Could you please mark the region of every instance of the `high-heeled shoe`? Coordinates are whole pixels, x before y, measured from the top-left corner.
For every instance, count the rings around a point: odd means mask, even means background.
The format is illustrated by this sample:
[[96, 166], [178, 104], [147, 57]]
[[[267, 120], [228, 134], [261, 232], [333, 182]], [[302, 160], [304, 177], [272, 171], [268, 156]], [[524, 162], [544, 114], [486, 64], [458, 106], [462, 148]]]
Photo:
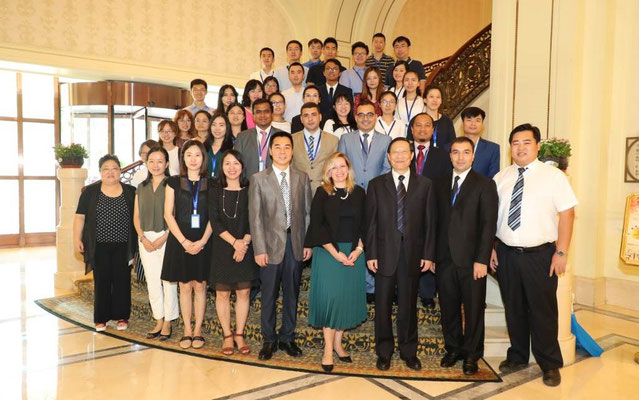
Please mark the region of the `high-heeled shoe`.
[[171, 337], [172, 333], [172, 326], [170, 326], [170, 330], [168, 334], [161, 334], [161, 330], [160, 332], [159, 339], [161, 341], [165, 341], [169, 339]]
[[321, 364], [322, 369], [326, 372], [331, 372], [333, 370], [334, 366], [333, 364]]
[[[245, 344], [244, 346], [240, 347], [238, 347], [238, 351], [239, 353], [244, 355], [249, 354], [251, 350], [249, 346]], [[233, 333], [234, 337], [240, 337], [244, 338], [244, 333]], [[237, 348], [237, 341], [236, 343], [234, 338], [234, 343]]]
[[[234, 347], [222, 347], [222, 352], [223, 354], [228, 356], [233, 355], [234, 351]], [[225, 340], [229, 338], [231, 338], [235, 335], [232, 333], [228, 335], [223, 335], [223, 339]]]
[[353, 362], [351, 357], [350, 355], [344, 356], [340, 356], [335, 350], [335, 353], [340, 361], [346, 363], [351, 363]]

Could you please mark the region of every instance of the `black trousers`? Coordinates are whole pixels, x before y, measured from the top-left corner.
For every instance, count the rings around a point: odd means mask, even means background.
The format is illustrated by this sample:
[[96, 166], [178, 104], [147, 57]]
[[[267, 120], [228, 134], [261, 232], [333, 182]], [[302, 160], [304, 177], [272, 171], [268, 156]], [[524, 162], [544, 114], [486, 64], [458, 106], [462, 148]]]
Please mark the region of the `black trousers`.
[[419, 297], [423, 299], [428, 299], [426, 298], [434, 299], [436, 292], [436, 276], [430, 270], [425, 272], [421, 273], [419, 280]]
[[128, 264], [127, 256], [128, 248], [128, 243], [96, 243], [95, 254], [95, 264], [93, 269], [94, 285], [94, 323], [105, 323], [111, 320], [129, 319], [131, 310], [131, 268]]
[[501, 293], [505, 308], [506, 321], [511, 344], [506, 355], [508, 359], [517, 363], [527, 363], [529, 359], [529, 349], [531, 344], [533, 354], [542, 371], [563, 367], [563, 361], [558, 341], [558, 314], [556, 294], [557, 288], [557, 275], [549, 276], [551, 260], [555, 250], [555, 246], [550, 244], [537, 252], [525, 253], [519, 252], [499, 243], [496, 248], [499, 263], [497, 274]]
[[279, 331], [279, 341], [290, 342], [294, 340], [297, 314], [297, 307], [302, 267], [301, 262], [294, 259], [290, 234], [287, 234], [285, 254], [281, 264], [270, 264], [260, 269], [261, 291], [262, 291], [261, 328], [264, 342], [278, 342], [278, 336], [276, 332], [276, 302], [282, 285], [282, 324]]
[[375, 276], [375, 330], [376, 352], [379, 357], [390, 358], [394, 350], [394, 340], [392, 326], [392, 300], [395, 292], [395, 288], [397, 284], [398, 308], [397, 321], [397, 333], [400, 356], [405, 359], [416, 356], [418, 339], [417, 322], [417, 293], [419, 278], [418, 274], [409, 274], [409, 268], [417, 269], [419, 265], [407, 265], [403, 244], [400, 250], [397, 269], [392, 276], [383, 276], [378, 272]]
[[[459, 353], [470, 359], [477, 360], [483, 356], [484, 344], [486, 284], [486, 277], [477, 280], [473, 279], [473, 267], [462, 267], [455, 265], [450, 259], [437, 264], [437, 271], [436, 276], [441, 312], [441, 319], [446, 352], [451, 353]], [[464, 328], [462, 328], [462, 303], [464, 312]]]

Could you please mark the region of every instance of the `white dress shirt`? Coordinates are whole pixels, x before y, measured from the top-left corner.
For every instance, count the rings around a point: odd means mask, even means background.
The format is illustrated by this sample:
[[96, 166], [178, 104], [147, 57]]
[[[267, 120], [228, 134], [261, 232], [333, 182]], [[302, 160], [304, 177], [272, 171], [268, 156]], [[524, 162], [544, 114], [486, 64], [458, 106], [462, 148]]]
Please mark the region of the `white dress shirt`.
[[[311, 134], [305, 127], [303, 130], [306, 141], [306, 143], [310, 144], [310, 139], [311, 135], [313, 137], [314, 149], [314, 155], [316, 155], [319, 151], [319, 145], [321, 145], [320, 139], [321, 133], [321, 129], [318, 128], [315, 132]], [[308, 154], [308, 148], [305, 143], [305, 149]]]
[[395, 188], [397, 188], [399, 184], [399, 176], [403, 174], [404, 178], [403, 182], [406, 189], [407, 191], [410, 178], [410, 168], [404, 173], [400, 174], [395, 171], [396, 170], [391, 170], [391, 171], [395, 186]]
[[277, 179], [279, 185], [281, 182], [282, 177], [280, 173], [285, 172], [286, 174], [285, 178], [290, 191], [291, 188], [290, 183], [290, 164], [285, 170], [281, 170], [278, 168], [273, 164], [272, 167]]
[[458, 188], [462, 189], [461, 188], [461, 187], [465, 179], [469, 172], [472, 168], [468, 168], [467, 170], [459, 174], [453, 170], [453, 178], [451, 184], [451, 191], [454, 185], [455, 177], [459, 176], [458, 184]]
[[555, 242], [558, 237], [558, 213], [570, 209], [578, 204], [576, 197], [564, 173], [560, 170], [536, 160], [525, 167], [523, 195], [521, 206], [521, 224], [517, 230], [513, 231], [508, 225], [508, 218], [513, 188], [519, 176], [518, 165], [514, 164], [497, 173], [493, 179], [496, 183], [499, 199], [498, 219], [496, 236], [506, 245], [516, 247], [534, 247], [550, 242]]
[[262, 69], [259, 70], [254, 72], [250, 74], [249, 79], [253, 79], [258, 80], [263, 83], [266, 78], [274, 75], [275, 71], [273, 68], [269, 73], [265, 73]]
[[284, 114], [284, 119], [289, 122], [292, 122], [292, 120], [295, 116], [300, 114], [301, 108], [303, 104], [303, 92], [304, 88], [301, 86], [299, 91], [294, 91], [296, 90], [291, 87], [283, 91], [282, 94], [285, 98], [286, 108]]
[[387, 135], [394, 139], [398, 137], [406, 137], [406, 127], [404, 123], [400, 120], [396, 118], [390, 124], [386, 124], [380, 115], [380, 117], [378, 117], [376, 125], [375, 124], [376, 131]]
[[[373, 130], [367, 132], [359, 131], [361, 143], [365, 143], [364, 142], [365, 138], [368, 146], [366, 150], [367, 152], [370, 151], [370, 147], [375, 131]], [[364, 134], [368, 134], [368, 136], [366, 139], [364, 136]]]

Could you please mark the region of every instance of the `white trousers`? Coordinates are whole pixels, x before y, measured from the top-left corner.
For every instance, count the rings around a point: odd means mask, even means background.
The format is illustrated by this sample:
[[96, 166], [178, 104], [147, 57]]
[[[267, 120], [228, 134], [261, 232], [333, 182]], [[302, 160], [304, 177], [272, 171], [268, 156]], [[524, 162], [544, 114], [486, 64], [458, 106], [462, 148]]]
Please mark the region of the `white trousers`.
[[[164, 318], [167, 322], [179, 318], [179, 312], [177, 292], [177, 282], [173, 283], [160, 280], [166, 244], [166, 242], [161, 248], [151, 252], [147, 252], [143, 244], [140, 241], [139, 246], [140, 257], [144, 270], [147, 284], [149, 299], [154, 319], [160, 319]], [[165, 232], [144, 231], [144, 236], [151, 242], [162, 236]]]

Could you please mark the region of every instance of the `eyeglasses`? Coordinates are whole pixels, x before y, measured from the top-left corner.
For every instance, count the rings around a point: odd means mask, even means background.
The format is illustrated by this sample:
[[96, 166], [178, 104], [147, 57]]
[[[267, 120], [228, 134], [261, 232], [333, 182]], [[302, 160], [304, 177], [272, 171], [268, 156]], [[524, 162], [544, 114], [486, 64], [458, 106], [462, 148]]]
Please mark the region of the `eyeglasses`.
[[390, 100], [384, 100], [380, 101], [380, 104], [383, 105], [392, 105], [396, 104], [396, 101]]
[[282, 105], [285, 103], [282, 101], [273, 101], [270, 103], [274, 106]]
[[371, 119], [375, 117], [376, 115], [377, 114], [370, 112], [372, 113], [358, 113], [357, 116], [358, 118], [363, 119]]
[[340, 71], [338, 67], [327, 67], [326, 66], [325, 71], [334, 72]]
[[402, 48], [406, 48], [408, 47], [406, 43], [400, 43], [402, 44], [397, 44], [392, 48], [398, 49]]
[[352, 56], [364, 56], [368, 55], [364, 52], [356, 52], [352, 54], [354, 55]]
[[269, 83], [265, 85], [264, 84], [265, 88], [277, 88], [277, 85], [273, 83]]
[[175, 132], [172, 130], [163, 130], [159, 132], [161, 133], [159, 134], [170, 134]]

